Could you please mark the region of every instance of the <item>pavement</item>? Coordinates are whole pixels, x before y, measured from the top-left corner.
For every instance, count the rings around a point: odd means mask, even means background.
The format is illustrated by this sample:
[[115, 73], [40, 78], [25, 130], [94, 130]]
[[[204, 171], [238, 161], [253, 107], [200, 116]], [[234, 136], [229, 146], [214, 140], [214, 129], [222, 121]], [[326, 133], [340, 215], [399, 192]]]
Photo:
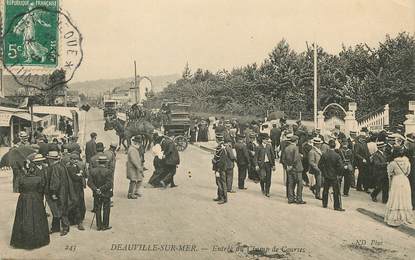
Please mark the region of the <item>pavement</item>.
[[[189, 146], [184, 152], [180, 153], [181, 161], [175, 180], [179, 186], [175, 188], [160, 189], [147, 187], [143, 189], [143, 197], [136, 200], [127, 200], [128, 182], [125, 169], [126, 157], [124, 150], [118, 151], [114, 187], [114, 206], [111, 210], [110, 224], [113, 228], [108, 231], [97, 231], [94, 224], [90, 230], [93, 215], [90, 211], [92, 207], [92, 196], [89, 188], [84, 191], [88, 211], [85, 220], [86, 231], [79, 231], [73, 226], [67, 236], [61, 237], [57, 234], [52, 234], [49, 246], [29, 251], [10, 248], [9, 244], [18, 195], [11, 192], [11, 173], [7, 171], [0, 172], [0, 195], [2, 199], [2, 209], [0, 213], [0, 259], [193, 259], [355, 259], [414, 259], [415, 251], [415, 241], [413, 232], [403, 232], [399, 229], [388, 227], [380, 220], [361, 213], [363, 209], [383, 217], [384, 204], [372, 202], [367, 194], [353, 190], [350, 197], [342, 198], [345, 212], [334, 211], [330, 200], [328, 209], [322, 208], [321, 201], [315, 200], [309, 190], [305, 189], [304, 193], [305, 205], [288, 204], [282, 179], [282, 169], [280, 164], [272, 175], [271, 198], [264, 197], [261, 193], [259, 185], [249, 181], [245, 190], [229, 194], [229, 202], [224, 205], [219, 205], [211, 200], [216, 196], [216, 187], [214, 174], [211, 170], [211, 162], [212, 154], [195, 146]], [[97, 110], [93, 109], [85, 115], [87, 121], [85, 133], [93, 131], [98, 132], [98, 141], [102, 141], [107, 146], [117, 138], [114, 131], [104, 132], [102, 114]], [[145, 172], [145, 183], [153, 172], [151, 153], [146, 153], [146, 167], [150, 169]], [[237, 181], [237, 168], [234, 172], [234, 186]]]

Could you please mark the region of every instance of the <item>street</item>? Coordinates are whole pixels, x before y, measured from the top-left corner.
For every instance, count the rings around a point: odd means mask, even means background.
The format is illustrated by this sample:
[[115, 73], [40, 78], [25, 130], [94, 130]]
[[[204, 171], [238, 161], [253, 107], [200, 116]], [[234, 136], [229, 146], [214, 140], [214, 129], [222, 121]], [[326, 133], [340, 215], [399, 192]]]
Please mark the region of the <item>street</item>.
[[[92, 193], [88, 187], [85, 191], [87, 210], [85, 222], [86, 231], [79, 231], [74, 225], [68, 235], [63, 237], [56, 233], [51, 236], [51, 245], [35, 250], [29, 251], [13, 249], [9, 245], [18, 194], [12, 193], [11, 171], [0, 171], [0, 189], [2, 205], [0, 216], [0, 259], [189, 259], [255, 259], [259, 257], [267, 258], [300, 259], [413, 259], [415, 255], [415, 238], [358, 212], [356, 208], [363, 208], [383, 216], [384, 204], [372, 202], [367, 194], [353, 190], [350, 197], [342, 197], [344, 212], [336, 212], [330, 199], [328, 209], [322, 208], [321, 201], [315, 199], [308, 188], [304, 188], [305, 205], [287, 204], [282, 178], [282, 169], [280, 164], [272, 175], [271, 198], [264, 197], [261, 193], [259, 185], [248, 180], [247, 185], [248, 189], [229, 195], [229, 204], [219, 205], [211, 200], [216, 196], [215, 174], [211, 171], [211, 154], [194, 146], [190, 146], [181, 154], [181, 160], [176, 177], [177, 188], [160, 189], [143, 187], [143, 197], [136, 200], [127, 200], [128, 181], [126, 177], [126, 155], [123, 149], [118, 152], [114, 186], [114, 205], [111, 209], [110, 225], [113, 229], [103, 232], [97, 232], [95, 224], [90, 228], [92, 217]], [[118, 141], [115, 131], [104, 131], [103, 111], [93, 108], [86, 115], [85, 141], [89, 140], [89, 133], [93, 131], [98, 134], [97, 142], [104, 142], [106, 149], [112, 141]], [[145, 172], [145, 183], [151, 175], [153, 170], [151, 152], [146, 152], [145, 165], [149, 170]], [[234, 189], [237, 184], [237, 167], [234, 169]]]

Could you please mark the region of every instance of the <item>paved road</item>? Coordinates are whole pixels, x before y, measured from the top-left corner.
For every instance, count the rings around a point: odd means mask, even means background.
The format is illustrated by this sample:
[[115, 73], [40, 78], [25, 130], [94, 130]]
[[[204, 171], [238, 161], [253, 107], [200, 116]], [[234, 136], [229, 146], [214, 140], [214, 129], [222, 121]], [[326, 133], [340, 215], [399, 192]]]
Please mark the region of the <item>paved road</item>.
[[[78, 231], [74, 226], [66, 237], [61, 237], [57, 234], [52, 234], [50, 246], [31, 251], [13, 249], [8, 246], [14, 217], [17, 195], [11, 192], [11, 177], [9, 172], [0, 172], [0, 190], [2, 205], [0, 213], [0, 259], [11, 258], [38, 259], [42, 258], [59, 259], [237, 259], [245, 258], [254, 259], [262, 255], [264, 259], [272, 258], [295, 259], [413, 259], [415, 255], [415, 239], [411, 236], [392, 228], [356, 211], [357, 208], [365, 208], [383, 216], [383, 204], [371, 202], [366, 194], [351, 191], [351, 197], [342, 199], [347, 212], [342, 213], [321, 207], [320, 201], [314, 200], [309, 191], [305, 192], [306, 205], [288, 205], [285, 196], [280, 166], [274, 174], [270, 198], [262, 197], [258, 184], [248, 182], [248, 190], [229, 195], [229, 203], [221, 206], [212, 201], [216, 193], [216, 188], [213, 174], [210, 170], [211, 154], [192, 146], [181, 154], [181, 163], [176, 177], [179, 188], [163, 190], [145, 187], [143, 197], [137, 200], [126, 200], [128, 183], [125, 177], [125, 152], [118, 153], [114, 195], [114, 206], [111, 212], [111, 220], [112, 230], [104, 232], [88, 229], [93, 215], [88, 210], [85, 222], [87, 231]], [[108, 146], [111, 141], [116, 139], [114, 132], [103, 132], [102, 112], [93, 110], [87, 114], [87, 133], [95, 130], [98, 134], [98, 140], [103, 142]], [[147, 171], [145, 178], [149, 178], [152, 171], [151, 154], [146, 154]], [[86, 190], [86, 205], [91, 210], [92, 203], [91, 192]], [[367, 243], [363, 247], [357, 244]], [[190, 170], [192, 177], [187, 177]]]

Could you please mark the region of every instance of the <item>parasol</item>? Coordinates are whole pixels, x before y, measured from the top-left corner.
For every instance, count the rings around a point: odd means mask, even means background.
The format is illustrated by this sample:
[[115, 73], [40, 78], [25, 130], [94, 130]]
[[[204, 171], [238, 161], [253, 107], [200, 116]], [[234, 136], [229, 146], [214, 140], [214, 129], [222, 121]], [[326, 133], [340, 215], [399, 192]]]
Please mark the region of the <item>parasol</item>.
[[7, 167], [23, 167], [26, 160], [29, 155], [35, 153], [35, 151], [31, 146], [27, 145], [23, 145], [15, 148], [11, 148], [1, 159], [0, 164], [0, 168]]

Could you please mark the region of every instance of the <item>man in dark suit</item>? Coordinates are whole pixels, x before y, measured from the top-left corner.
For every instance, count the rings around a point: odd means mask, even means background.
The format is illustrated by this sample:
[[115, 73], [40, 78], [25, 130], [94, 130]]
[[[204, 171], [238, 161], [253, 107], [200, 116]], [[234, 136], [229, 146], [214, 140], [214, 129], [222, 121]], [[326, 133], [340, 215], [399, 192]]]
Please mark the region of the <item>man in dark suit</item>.
[[264, 133], [260, 133], [257, 139], [258, 144], [255, 149], [255, 154], [254, 158], [255, 168], [259, 174], [260, 178], [261, 191], [265, 196], [270, 197], [269, 192], [270, 192], [271, 180], [272, 171], [275, 170], [275, 156], [274, 152], [270, 143], [268, 134]]
[[278, 158], [278, 154], [277, 150], [280, 145], [281, 133], [282, 133], [281, 129], [276, 126], [278, 125], [274, 123], [273, 125], [272, 123], [272, 128], [270, 131], [271, 144], [274, 152], [275, 152], [276, 158]]
[[322, 155], [318, 165], [319, 169], [321, 169], [324, 178], [322, 203], [324, 208], [327, 208], [329, 188], [332, 187], [334, 192], [333, 196], [334, 204], [334, 210], [339, 211], [346, 211], [342, 207], [340, 200], [340, 189], [339, 180], [342, 176], [343, 170], [344, 168], [341, 157], [335, 150], [336, 144], [335, 140], [331, 139], [329, 142], [329, 150]]
[[356, 165], [358, 169], [359, 173], [357, 181], [357, 190], [359, 191], [363, 191], [363, 189], [368, 192], [368, 184], [369, 166], [370, 153], [369, 152], [365, 132], [361, 132], [363, 133], [358, 137], [354, 147], [355, 161]]
[[110, 210], [110, 200], [113, 195], [113, 190], [112, 175], [110, 169], [107, 168], [108, 160], [107, 156], [99, 156], [98, 161], [98, 167], [93, 168], [90, 173], [88, 180], [88, 187], [90, 187], [93, 192], [94, 202], [94, 209], [96, 216], [97, 231], [104, 231], [112, 228], [109, 226]]
[[377, 203], [377, 197], [381, 190], [382, 192], [382, 202], [387, 204], [388, 198], [389, 186], [389, 182], [387, 170], [387, 164], [388, 166], [387, 158], [384, 152], [386, 147], [385, 142], [381, 142], [376, 144], [378, 149], [372, 156], [372, 161], [374, 169], [375, 178], [376, 182], [374, 191], [371, 194], [372, 200]]
[[[295, 203], [300, 204], [304, 204], [307, 202], [303, 201], [302, 194], [303, 187], [302, 174], [303, 168], [301, 154], [299, 153], [298, 144], [299, 137], [295, 135], [291, 135], [289, 141], [289, 145], [284, 149], [282, 158], [284, 163], [286, 167], [287, 176], [288, 192], [288, 203], [290, 204]], [[295, 188], [297, 185], [296, 196], [294, 193]]]
[[176, 170], [178, 166], [180, 163], [180, 158], [179, 153], [175, 144], [173, 140], [166, 136], [162, 138], [161, 145], [161, 146], [163, 153], [163, 159], [165, 171], [167, 173], [165, 177], [160, 183], [165, 187], [170, 184], [170, 187], [173, 188], [179, 186], [174, 183], [174, 175], [176, 174]]
[[93, 132], [90, 134], [91, 140], [86, 143], [85, 152], [86, 158], [86, 162], [89, 163], [90, 163], [90, 159], [97, 153], [96, 148], [96, 142], [97, 134], [94, 132]]
[[238, 169], [238, 188], [241, 189], [246, 189], [245, 184], [245, 180], [247, 176], [247, 172], [249, 167], [250, 167], [250, 158], [248, 149], [246, 144], [244, 143], [245, 137], [244, 135], [238, 134], [237, 137], [237, 141], [235, 145], [236, 154], [236, 158]]
[[102, 142], [98, 142], [96, 145], [96, 154], [90, 158], [89, 166], [88, 170], [90, 170], [98, 166], [98, 160], [100, 156], [106, 156], [104, 152], [104, 150], [105, 148], [103, 143]]

